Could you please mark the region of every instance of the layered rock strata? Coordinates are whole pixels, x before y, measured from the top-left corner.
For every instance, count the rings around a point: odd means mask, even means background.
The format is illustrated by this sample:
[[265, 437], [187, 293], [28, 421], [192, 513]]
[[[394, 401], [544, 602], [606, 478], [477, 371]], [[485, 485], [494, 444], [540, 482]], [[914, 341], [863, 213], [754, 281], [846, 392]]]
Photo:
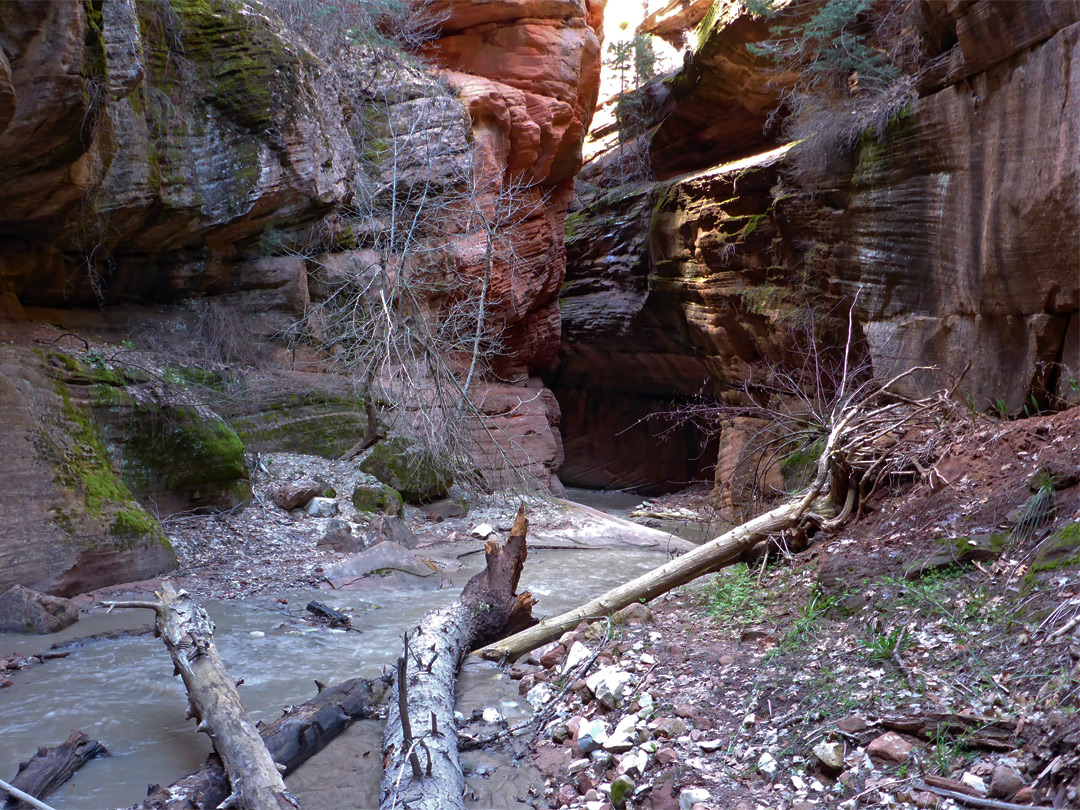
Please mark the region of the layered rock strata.
[[[618, 189], [570, 216], [562, 364], [550, 381], [564, 408], [568, 479], [624, 486], [640, 484], [640, 467], [668, 456], [663, 444], [621, 453], [625, 427], [702, 387], [723, 399], [733, 384], [785, 363], [799, 312], [843, 317], [854, 304], [855, 333], [880, 378], [917, 364], [938, 370], [913, 378], [915, 393], [950, 385], [969, 367], [958, 391], [974, 408], [1022, 416], [1025, 409], [1077, 403], [1080, 377], [1080, 243], [1078, 88], [1070, 57], [1076, 52], [1080, 9], [1075, 3], [925, 3], [920, 6], [929, 61], [917, 84], [917, 97], [879, 132], [865, 135], [848, 161], [828, 167], [822, 192], [779, 182], [792, 155], [773, 150], [771, 137], [749, 127], [727, 134], [725, 115], [707, 125], [705, 98], [714, 97], [713, 110], [728, 109], [719, 95], [742, 83], [748, 110], [776, 78], [756, 65], [744, 45], [763, 36], [756, 22], [718, 4], [702, 27], [711, 31], [686, 69], [672, 81], [675, 109], [654, 138], [654, 163], [663, 174], [723, 154], [757, 148], [763, 156], [675, 177], [657, 186]], [[674, 462], [649, 471], [649, 481], [675, 480], [683, 473]], [[709, 53], [726, 54], [713, 81], [699, 68]], [[577, 402], [593, 402], [581, 429], [565, 416]], [[634, 417], [617, 416], [629, 397], [639, 397]], [[842, 328], [819, 345], [841, 350]], [[685, 445], [672, 455], [693, 456]]]

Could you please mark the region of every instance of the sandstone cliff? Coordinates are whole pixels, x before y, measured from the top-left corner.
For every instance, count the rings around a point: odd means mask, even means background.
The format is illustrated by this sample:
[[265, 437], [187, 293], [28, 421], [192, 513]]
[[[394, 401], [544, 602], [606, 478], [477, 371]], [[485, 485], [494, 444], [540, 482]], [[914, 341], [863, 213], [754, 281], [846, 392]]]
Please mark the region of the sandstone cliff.
[[[617, 486], [678, 482], [687, 471], [678, 461], [696, 440], [678, 434], [651, 454], [621, 437], [646, 430], [641, 418], [704, 387], [712, 396], [731, 396], [732, 385], [785, 358], [786, 335], [809, 302], [822, 314], [853, 310], [876, 374], [884, 376], [911, 365], [936, 365], [940, 371], [919, 379], [921, 389], [950, 383], [971, 363], [959, 392], [977, 408], [1009, 412], [1077, 402], [1080, 356], [1078, 317], [1080, 207], [1076, 196], [1080, 110], [1072, 58], [1080, 31], [1077, 3], [921, 3], [929, 62], [919, 79], [916, 97], [879, 135], [866, 134], [850, 158], [829, 167], [820, 187], [809, 192], [784, 179], [788, 160], [761, 123], [788, 78], [765, 70], [745, 48], [768, 32], [731, 3], [718, 3], [698, 29], [705, 37], [681, 73], [668, 81], [672, 106], [653, 137], [653, 165], [661, 176], [694, 169], [663, 182], [607, 193], [570, 215], [561, 366], [550, 379], [565, 412], [577, 407], [582, 419], [566, 431], [566, 480]], [[714, 166], [716, 158], [756, 151], [761, 155]]]
[[[141, 382], [121, 380], [117, 391], [74, 380], [48, 364], [44, 345], [63, 338], [67, 358], [84, 370], [101, 345], [136, 337], [199, 377], [175, 387], [218, 392], [213, 406], [231, 422], [248, 448], [341, 454], [363, 433], [364, 409], [348, 385], [320, 371], [322, 358], [291, 338], [312, 327], [304, 317], [325, 286], [326, 269], [354, 249], [355, 236], [340, 225], [366, 184], [385, 182], [379, 129], [419, 118], [427, 122], [412, 140], [418, 151], [437, 141], [464, 166], [472, 154], [476, 186], [495, 205], [512, 198], [513, 214], [500, 223], [515, 259], [496, 263], [484, 316], [506, 348], [492, 375], [474, 389], [486, 423], [479, 431], [481, 465], [510, 458], [549, 484], [562, 460], [558, 406], [535, 376], [557, 353], [560, 329], [557, 295], [564, 271], [563, 222], [598, 86], [602, 4], [582, 0], [453, 4], [434, 9], [441, 35], [425, 45], [435, 73], [414, 66], [391, 72], [378, 54], [347, 75], [365, 92], [355, 94], [270, 11], [239, 0], [71, 3], [58, 1], [0, 5], [0, 310], [5, 336], [21, 346], [5, 363], [5, 405], [18, 411], [33, 401], [32, 418], [6, 421], [2, 434], [38, 483], [4, 505], [9, 538], [41, 539], [36, 556], [25, 556], [26, 542], [5, 543], [1, 580], [30, 582], [66, 592], [157, 573], [172, 561], [156, 523], [139, 508], [138, 498], [191, 497], [181, 480], [159, 470], [149, 479], [131, 475], [99, 394], [126, 408]], [[87, 481], [58, 473], [70, 453], [42, 454], [34, 437], [43, 432], [117, 478], [113, 496], [100, 503]], [[117, 508], [147, 517], [138, 533], [122, 540], [128, 560], [87, 567], [79, 559], [114, 547]], [[482, 237], [464, 233], [449, 243], [465, 278], [480, 279]], [[75, 545], [53, 509], [26, 505], [36, 492], [66, 514], [76, 507]], [[429, 182], [430, 164], [393, 167], [406, 183]], [[123, 347], [102, 368], [109, 373], [126, 361]], [[136, 444], [146, 425], [125, 426]], [[241, 466], [227, 471], [234, 482], [247, 475]], [[163, 387], [165, 412], [177, 406]]]

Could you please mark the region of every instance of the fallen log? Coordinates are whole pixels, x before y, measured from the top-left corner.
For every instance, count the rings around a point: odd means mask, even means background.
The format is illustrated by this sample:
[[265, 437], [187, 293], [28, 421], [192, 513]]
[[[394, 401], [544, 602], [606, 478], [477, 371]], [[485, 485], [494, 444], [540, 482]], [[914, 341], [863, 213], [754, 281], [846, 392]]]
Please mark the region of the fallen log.
[[[98, 740], [92, 740], [85, 732], [78, 730], [72, 732], [65, 742], [53, 747], [42, 747], [26, 762], [19, 765], [18, 772], [11, 782], [11, 786], [41, 801], [50, 795], [69, 779], [87, 762], [97, 757], [111, 755]], [[29, 805], [9, 795], [3, 806], [4, 810], [29, 807]]]
[[647, 601], [680, 585], [687, 583], [708, 572], [735, 563], [745, 551], [770, 535], [795, 526], [817, 493], [814, 489], [801, 501], [776, 508], [675, 559], [568, 612], [542, 620], [537, 624], [517, 634], [485, 646], [475, 653], [485, 659], [502, 662], [514, 660], [536, 648], [557, 638], [580, 623], [602, 619], [635, 602]]
[[164, 580], [155, 602], [103, 602], [108, 607], [147, 608], [156, 611], [156, 633], [161, 636], [173, 660], [175, 673], [181, 676], [189, 696], [188, 716], [198, 720], [197, 731], [207, 733], [229, 779], [231, 793], [220, 806], [252, 810], [296, 810], [299, 805], [286, 789], [281, 774], [241, 702], [234, 682], [227, 672], [213, 641], [214, 625], [205, 610], [184, 590], [177, 592], [170, 581]]
[[[867, 473], [877, 482], [888, 456], [896, 452], [897, 443], [881, 443], [880, 438], [910, 429], [917, 420], [925, 421], [947, 402], [942, 392], [919, 401], [902, 398], [876, 406], [874, 401], [887, 395], [893, 384], [919, 369], [911, 369], [869, 392], [853, 392], [832, 419], [812, 485], [796, 499], [775, 508], [739, 526], [681, 556], [566, 613], [543, 620], [528, 629], [476, 651], [481, 657], [500, 662], [511, 661], [536, 648], [555, 639], [581, 622], [602, 619], [634, 602], [646, 601], [706, 574], [737, 562], [744, 553], [769, 536], [809, 524], [828, 530], [836, 528], [851, 517], [856, 494], [867, 488], [862, 476]], [[811, 511], [816, 507], [820, 513], [839, 512], [831, 520]]]
[[[312, 700], [290, 709], [280, 718], [261, 732], [262, 740], [274, 761], [283, 766], [287, 775], [320, 751], [355, 721], [375, 716], [388, 685], [386, 681], [357, 678], [328, 688], [316, 682], [319, 692]], [[229, 781], [216, 754], [211, 754], [201, 769], [167, 787], [151, 786], [146, 800], [138, 806], [138, 810], [210, 810], [219, 806], [228, 797], [230, 789]]]
[[486, 568], [468, 581], [459, 599], [449, 607], [429, 613], [418, 627], [404, 636], [403, 656], [399, 657], [383, 740], [383, 775], [381, 810], [463, 810], [465, 784], [459, 761], [458, 738], [454, 717], [455, 680], [460, 665], [471, 649], [502, 634], [532, 624], [531, 608], [534, 601], [529, 593], [515, 594], [527, 551], [526, 537], [529, 524], [521, 507], [505, 544], [501, 549], [495, 541], [486, 543]]

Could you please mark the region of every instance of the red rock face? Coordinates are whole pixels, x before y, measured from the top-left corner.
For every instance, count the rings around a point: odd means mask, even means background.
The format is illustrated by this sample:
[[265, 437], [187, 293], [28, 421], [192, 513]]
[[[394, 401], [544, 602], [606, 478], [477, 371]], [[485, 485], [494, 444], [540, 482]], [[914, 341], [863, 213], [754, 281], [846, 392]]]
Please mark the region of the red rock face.
[[491, 282], [497, 322], [503, 328], [507, 355], [495, 370], [511, 380], [551, 364], [557, 351], [560, 329], [557, 296], [565, 270], [565, 251], [562, 243], [563, 223], [575, 173], [580, 166], [582, 142], [595, 105], [599, 86], [602, 3], [558, 0], [502, 1], [494, 2], [436, 4], [432, 11], [437, 16], [446, 15], [441, 36], [426, 47], [426, 55], [443, 67], [470, 111], [482, 185], [494, 195], [512, 196], [522, 219], [510, 229], [517, 259], [504, 262]]
[[[858, 291], [855, 314], [877, 377], [885, 377], [916, 364], [938, 368], [917, 381], [923, 390], [949, 386], [971, 364], [960, 389], [980, 410], [1000, 406], [1017, 415], [1033, 403], [1077, 404], [1076, 380], [1080, 379], [1080, 197], [1080, 89], [1071, 58], [1080, 47], [1080, 6], [1074, 3], [923, 3], [931, 61], [920, 81], [918, 99], [878, 137], [867, 135], [849, 164], [831, 167], [830, 193], [816, 196], [812, 204], [774, 203], [770, 191], [789, 156], [780, 153], [675, 177], [648, 190], [622, 189], [574, 214], [564, 308], [562, 364], [548, 379], [564, 409], [568, 483], [602, 474], [607, 486], [627, 486], [646, 473], [652, 480], [674, 480], [679, 472], [662, 446], [638, 449], [610, 428], [634, 395], [640, 418], [709, 381], [737, 387], [765, 364], [785, 362], [785, 327], [808, 284], [798, 270], [807, 269], [827, 307], [844, 314]], [[654, 159], [671, 173], [753, 145], [750, 128], [732, 130], [727, 103], [750, 113], [766, 80], [744, 61], [745, 42], [760, 35], [736, 14], [725, 28], [713, 27], [718, 43], [706, 42], [674, 87], [676, 107], [654, 138]], [[821, 344], [842, 348], [843, 330]], [[717, 54], [708, 71], [704, 55]]]
[[[561, 330], [558, 296], [565, 272], [564, 222], [584, 139], [599, 93], [602, 2], [555, 0], [500, 0], [496, 2], [438, 3], [432, 10], [436, 16], [446, 15], [441, 36], [426, 47], [426, 55], [441, 66], [470, 112], [479, 186], [487, 191], [492, 211], [511, 206], [500, 234], [501, 253], [490, 278], [491, 324], [502, 334], [503, 352], [495, 364], [495, 375], [519, 385], [482, 383], [477, 390], [488, 429], [478, 433], [482, 462], [496, 479], [508, 459], [547, 485], [563, 461], [558, 404], [547, 389], [520, 387], [533, 372], [552, 366], [558, 353]], [[466, 239], [457, 253], [475, 278], [481, 278], [483, 245]]]
[[1004, 407], [1010, 414], [1021, 414], [1033, 401], [1076, 401], [1069, 380], [1080, 378], [1080, 344], [1075, 327], [1080, 310], [1080, 247], [1075, 236], [1080, 230], [1080, 79], [1069, 65], [1080, 44], [1080, 8], [1070, 2], [1017, 4], [982, 2], [954, 9], [952, 45], [933, 63], [940, 71], [924, 85], [924, 95], [878, 139], [865, 139], [850, 181], [850, 194], [842, 212], [816, 220], [825, 263], [841, 291], [850, 296], [861, 286], [857, 314], [863, 322], [876, 373], [884, 377], [911, 365], [933, 365], [938, 370], [919, 381], [923, 389], [949, 385], [971, 364], [960, 388], [979, 409]]

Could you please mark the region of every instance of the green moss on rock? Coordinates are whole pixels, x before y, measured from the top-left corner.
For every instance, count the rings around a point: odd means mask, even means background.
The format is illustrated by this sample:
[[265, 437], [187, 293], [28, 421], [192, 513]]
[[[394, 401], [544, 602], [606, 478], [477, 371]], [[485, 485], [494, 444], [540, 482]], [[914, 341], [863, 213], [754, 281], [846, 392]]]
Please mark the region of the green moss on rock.
[[166, 493], [189, 500], [192, 504], [231, 508], [250, 500], [251, 492], [242, 442], [234, 430], [222, 420], [190, 406], [161, 407], [156, 404], [133, 403], [126, 417], [133, 429], [121, 439], [120, 450], [124, 479], [135, 492], [151, 496]]
[[453, 483], [453, 476], [438, 460], [431, 458], [430, 454], [416, 442], [402, 436], [392, 436], [380, 442], [360, 464], [360, 469], [374, 476], [381, 482], [398, 491], [406, 501], [417, 504], [444, 497]]
[[[85, 505], [86, 514], [94, 518], [101, 518], [110, 524], [110, 533], [117, 538], [121, 547], [126, 542], [149, 538], [169, 548], [169, 542], [157, 521], [140, 505], [131, 491], [113, 470], [109, 454], [97, 426], [88, 412], [73, 403], [65, 387], [61, 383], [57, 388], [62, 400], [67, 441], [53, 454], [57, 472], [55, 480], [58, 485], [81, 495]], [[53, 523], [70, 534], [74, 529], [73, 518], [58, 507], [53, 507]]]
[[401, 494], [391, 488], [380, 483], [364, 483], [357, 486], [354, 490], [352, 496], [353, 507], [362, 512], [383, 513], [391, 516], [401, 514], [403, 507], [403, 500]]

